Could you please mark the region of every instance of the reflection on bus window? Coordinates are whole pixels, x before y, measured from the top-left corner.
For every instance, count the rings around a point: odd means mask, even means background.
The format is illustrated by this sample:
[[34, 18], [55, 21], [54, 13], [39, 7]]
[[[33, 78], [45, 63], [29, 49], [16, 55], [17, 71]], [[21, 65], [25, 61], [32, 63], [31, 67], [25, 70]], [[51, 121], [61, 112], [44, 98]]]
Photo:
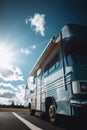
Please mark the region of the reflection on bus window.
[[44, 77], [45, 77], [52, 73], [58, 68], [60, 67], [59, 55], [57, 53], [52, 60], [45, 66], [44, 73]]

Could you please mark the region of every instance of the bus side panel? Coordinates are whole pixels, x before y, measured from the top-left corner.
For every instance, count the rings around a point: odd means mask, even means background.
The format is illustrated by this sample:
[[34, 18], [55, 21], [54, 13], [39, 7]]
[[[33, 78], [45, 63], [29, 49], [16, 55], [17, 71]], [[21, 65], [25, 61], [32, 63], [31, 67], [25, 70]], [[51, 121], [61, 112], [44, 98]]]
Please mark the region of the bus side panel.
[[31, 101], [31, 109], [34, 109], [35, 111], [36, 107], [36, 94], [34, 92], [34, 95], [33, 93], [31, 97], [30, 95]]
[[[46, 97], [54, 97], [55, 100], [57, 105], [57, 114], [60, 114], [71, 115], [70, 106], [69, 98], [71, 95], [71, 85], [70, 83], [71, 77], [70, 73], [67, 77], [66, 75], [66, 83], [67, 89], [66, 91], [63, 83], [62, 71], [60, 70], [51, 75], [47, 78], [45, 80], [46, 84], [44, 88], [44, 89], [46, 93]], [[45, 102], [43, 102], [42, 105], [42, 110], [44, 110]]]
[[71, 88], [70, 84], [68, 85], [67, 86], [67, 90], [64, 90], [64, 87], [58, 88], [57, 91], [57, 100], [56, 100], [58, 108], [57, 111], [58, 114], [69, 115], [71, 115], [70, 103], [69, 99], [71, 91], [70, 93], [71, 90], [69, 89]]
[[41, 111], [45, 112], [45, 105], [46, 93], [45, 91], [42, 91], [42, 96], [41, 107]]
[[36, 110], [40, 110], [40, 93], [37, 93], [36, 106]]

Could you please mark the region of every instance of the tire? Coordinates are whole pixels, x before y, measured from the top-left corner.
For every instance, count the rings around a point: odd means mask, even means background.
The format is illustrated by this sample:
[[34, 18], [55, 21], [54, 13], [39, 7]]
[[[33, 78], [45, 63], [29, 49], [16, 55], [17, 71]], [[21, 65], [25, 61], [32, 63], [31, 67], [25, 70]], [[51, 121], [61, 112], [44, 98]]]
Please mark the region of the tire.
[[35, 113], [36, 111], [32, 109], [30, 111], [30, 115], [35, 116]]
[[50, 121], [53, 125], [55, 123], [56, 119], [56, 106], [54, 105], [50, 105], [49, 108], [49, 115]]

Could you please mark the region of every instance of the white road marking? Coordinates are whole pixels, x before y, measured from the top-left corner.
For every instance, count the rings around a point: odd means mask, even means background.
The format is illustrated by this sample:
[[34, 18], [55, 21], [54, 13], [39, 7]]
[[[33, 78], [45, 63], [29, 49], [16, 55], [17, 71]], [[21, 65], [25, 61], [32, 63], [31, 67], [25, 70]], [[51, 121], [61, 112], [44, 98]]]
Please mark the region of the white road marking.
[[40, 128], [31, 123], [17, 114], [18, 113], [12, 112], [14, 116], [20, 120], [21, 121], [32, 130], [44, 130]]

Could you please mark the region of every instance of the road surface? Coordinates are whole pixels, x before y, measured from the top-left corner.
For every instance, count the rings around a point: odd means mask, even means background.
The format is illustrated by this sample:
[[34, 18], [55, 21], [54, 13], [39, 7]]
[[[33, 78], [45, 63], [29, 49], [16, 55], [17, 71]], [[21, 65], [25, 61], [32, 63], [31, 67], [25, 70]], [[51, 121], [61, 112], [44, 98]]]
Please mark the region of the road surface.
[[40, 118], [36, 116], [30, 116], [29, 113], [22, 113], [24, 112], [20, 113], [4, 112], [0, 112], [0, 130], [81, 130], [85, 128], [85, 126], [87, 130], [87, 126], [85, 125], [84, 127], [84, 121], [85, 121], [87, 120], [82, 120], [82, 122], [78, 123], [77, 122], [75, 119], [74, 122], [69, 120], [66, 120], [66, 116], [65, 119], [61, 120], [61, 122], [60, 124], [58, 120], [58, 124], [59, 124], [61, 125], [57, 125], [53, 126], [52, 123], [51, 125], [49, 121], [43, 120]]
[[[48, 130], [48, 129], [52, 130], [56, 129], [54, 130], [65, 130], [65, 129], [54, 127], [56, 126], [49, 125], [49, 123], [43, 121], [36, 117], [32, 117], [32, 115], [29, 119], [29, 115], [25, 115], [28, 117], [28, 120], [24, 119], [23, 117], [24, 113], [21, 117], [19, 113], [19, 116], [18, 114], [13, 112], [14, 113], [10, 112], [0, 112], [0, 130]], [[30, 122], [29, 120], [30, 118]]]
[[49, 119], [48, 121], [45, 117], [45, 119], [41, 119], [40, 117], [34, 116], [30, 116], [29, 113], [30, 112], [26, 113], [20, 113], [18, 114], [32, 123], [36, 125], [44, 130], [84, 130], [82, 129], [87, 130], [87, 117], [86, 119], [83, 115], [82, 119], [81, 117], [79, 118], [74, 118], [63, 116], [59, 116], [58, 115], [57, 120], [55, 125], [52, 125], [49, 121]]
[[18, 119], [10, 112], [0, 112], [0, 130], [30, 130], [27, 126]]

